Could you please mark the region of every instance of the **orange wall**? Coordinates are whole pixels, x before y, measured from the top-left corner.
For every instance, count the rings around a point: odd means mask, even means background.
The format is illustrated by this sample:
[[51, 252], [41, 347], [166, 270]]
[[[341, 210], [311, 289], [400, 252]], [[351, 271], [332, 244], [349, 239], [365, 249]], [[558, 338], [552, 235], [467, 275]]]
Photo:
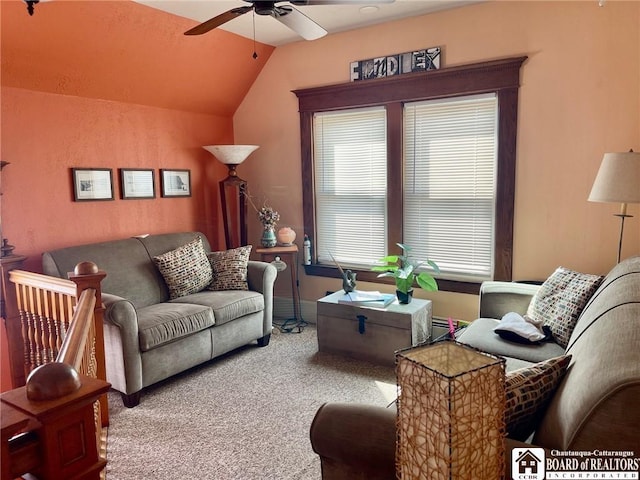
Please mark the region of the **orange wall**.
[[[12, 88], [2, 88], [2, 159], [12, 162], [2, 170], [2, 236], [15, 246], [15, 252], [29, 257], [24, 268], [41, 272], [40, 257], [42, 252], [53, 248], [125, 237], [136, 234], [194, 230], [204, 231], [214, 246], [222, 244], [216, 182], [226, 175], [226, 168], [200, 147], [205, 144], [232, 142], [232, 122], [227, 118], [107, 101], [57, 95]], [[115, 201], [74, 202], [70, 167], [99, 167], [113, 169]], [[151, 168], [155, 170], [156, 198], [151, 200], [120, 200], [118, 168]], [[192, 198], [160, 198], [159, 168], [191, 169]], [[3, 327], [0, 332], [2, 355], [2, 390], [9, 388], [4, 333]]]
[[[217, 182], [226, 176], [226, 168], [200, 147], [204, 145], [233, 142], [232, 115], [274, 48], [218, 29], [203, 36], [186, 36], [182, 33], [198, 22], [153, 9], [131, 1], [59, 1], [38, 3], [33, 16], [28, 15], [23, 0], [0, 1], [2, 68], [0, 157], [11, 164], [3, 170], [2, 233], [16, 248], [15, 252], [29, 256], [27, 268], [39, 270], [39, 257], [44, 250], [82, 242], [90, 242], [137, 234], [198, 228], [208, 234], [214, 246], [221, 240]], [[70, 168], [75, 167], [112, 167], [116, 199], [112, 202], [73, 202]], [[157, 199], [119, 201], [118, 168], [152, 168], [156, 170]], [[192, 198], [160, 199], [159, 168], [191, 169]], [[256, 61], [250, 56], [254, 48], [261, 54]]]
[[[226, 169], [200, 146], [214, 142], [228, 142], [232, 140], [231, 120], [225, 118], [108, 101], [56, 95], [4, 87], [2, 91], [2, 158], [12, 163], [3, 169], [2, 188], [2, 235], [17, 247], [15, 252], [28, 256], [27, 269], [40, 271], [40, 254], [46, 250], [81, 243], [87, 243], [139, 234], [197, 229], [206, 232], [215, 245], [218, 235], [217, 180], [223, 178]], [[96, 167], [113, 169], [115, 201], [74, 202], [70, 167]], [[151, 200], [121, 200], [117, 168], [154, 168], [157, 197]], [[191, 169], [192, 198], [160, 198], [159, 168]]]
[[[235, 140], [239, 143], [254, 143], [262, 146], [253, 156], [246, 177], [252, 190], [265, 196], [281, 214], [281, 223], [290, 225], [299, 233], [297, 243], [301, 246], [303, 232], [298, 101], [292, 90], [349, 81], [349, 64], [353, 61], [433, 46], [443, 47], [443, 66], [477, 62], [497, 58], [525, 55], [529, 57], [522, 69], [519, 109], [513, 279], [544, 279], [559, 265], [587, 272], [605, 273], [615, 264], [619, 226], [617, 206], [586, 201], [604, 152], [640, 150], [640, 2], [609, 1], [601, 8], [596, 1], [570, 2], [521, 1], [517, 2], [489, 2], [329, 36], [313, 42], [298, 42], [277, 48], [234, 116]], [[477, 296], [442, 292], [429, 294], [420, 291], [417, 295], [434, 299], [434, 315], [473, 319], [477, 312]], [[623, 257], [640, 254], [640, 205], [630, 206], [626, 230]], [[301, 296], [309, 302], [340, 286], [337, 280], [301, 275]], [[359, 283], [362, 288], [385, 290], [384, 285]], [[259, 236], [257, 222], [252, 223], [250, 237]]]

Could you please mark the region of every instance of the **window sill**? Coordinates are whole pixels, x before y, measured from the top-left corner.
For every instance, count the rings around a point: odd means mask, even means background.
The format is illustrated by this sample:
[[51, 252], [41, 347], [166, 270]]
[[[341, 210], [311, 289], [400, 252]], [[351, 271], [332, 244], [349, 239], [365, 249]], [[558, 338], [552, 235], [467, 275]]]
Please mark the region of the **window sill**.
[[[437, 279], [439, 291], [445, 291], [459, 293], [478, 295], [481, 283], [475, 282], [466, 282]], [[303, 265], [307, 275], [314, 276], [334, 278], [341, 279], [342, 277], [337, 267], [317, 264]], [[387, 277], [379, 278], [377, 273], [367, 270], [360, 270], [352, 269], [357, 275], [356, 280], [382, 284], [394, 285], [393, 279]]]

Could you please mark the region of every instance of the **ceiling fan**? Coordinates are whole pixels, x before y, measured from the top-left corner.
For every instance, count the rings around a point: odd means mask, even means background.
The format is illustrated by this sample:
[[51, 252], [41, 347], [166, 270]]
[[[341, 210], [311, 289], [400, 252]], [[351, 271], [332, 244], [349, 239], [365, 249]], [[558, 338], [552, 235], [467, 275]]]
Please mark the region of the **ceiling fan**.
[[394, 0], [281, 0], [272, 1], [252, 0], [242, 0], [250, 5], [242, 6], [232, 9], [208, 20], [185, 32], [185, 35], [201, 35], [235, 18], [251, 11], [258, 15], [271, 16], [307, 40], [314, 40], [327, 34], [327, 31], [293, 6], [330, 5], [377, 4], [384, 3], [393, 3]]

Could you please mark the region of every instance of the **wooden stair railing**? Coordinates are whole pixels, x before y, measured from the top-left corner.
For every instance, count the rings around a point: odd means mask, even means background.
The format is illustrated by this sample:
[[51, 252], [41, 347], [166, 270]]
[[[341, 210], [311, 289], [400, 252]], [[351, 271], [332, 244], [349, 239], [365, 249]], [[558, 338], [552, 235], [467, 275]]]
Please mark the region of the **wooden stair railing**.
[[10, 271], [10, 279], [15, 285], [22, 336], [22, 347], [24, 354], [24, 373], [28, 378], [25, 386], [6, 392], [1, 396], [2, 420], [2, 480], [29, 473], [43, 479], [69, 478], [98, 479], [106, 464], [104, 442], [106, 437], [101, 430], [108, 425], [108, 407], [106, 401], [106, 392], [110, 385], [105, 381], [104, 344], [102, 329], [103, 312], [100, 283], [106, 274], [97, 270], [96, 265], [78, 264], [69, 281], [38, 274], [16, 270]]
[[[101, 281], [106, 277], [106, 273], [99, 271], [95, 265], [84, 262], [77, 266], [74, 272], [69, 274], [69, 280], [49, 276], [20, 270], [9, 271], [9, 278], [15, 288], [21, 336], [8, 338], [10, 349], [22, 349], [24, 363], [13, 368], [22, 368], [22, 378], [26, 378], [32, 370], [41, 365], [55, 361], [71, 323], [78, 300], [84, 290], [91, 289], [95, 290], [95, 306], [93, 312], [93, 325], [90, 329], [90, 336], [86, 345], [85, 360], [78, 369], [79, 373], [95, 378], [106, 381], [103, 323], [104, 309], [101, 298]], [[102, 426], [108, 426], [108, 410], [105, 395], [101, 400], [101, 410]], [[19, 377], [19, 373], [14, 373], [14, 378]], [[18, 328], [6, 329], [14, 331]]]
[[94, 289], [90, 288], [82, 291], [74, 312], [74, 316], [60, 348], [55, 361], [68, 364], [78, 371], [82, 371], [91, 372], [93, 377], [95, 373], [93, 368], [96, 363], [95, 356], [95, 350], [91, 344], [95, 341], [95, 324], [93, 320], [93, 314], [96, 301], [95, 293]]

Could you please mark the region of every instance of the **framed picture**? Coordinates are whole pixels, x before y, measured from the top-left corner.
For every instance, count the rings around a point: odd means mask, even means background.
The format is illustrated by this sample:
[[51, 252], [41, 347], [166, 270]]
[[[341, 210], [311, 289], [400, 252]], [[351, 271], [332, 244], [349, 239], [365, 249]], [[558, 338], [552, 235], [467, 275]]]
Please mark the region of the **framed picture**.
[[113, 190], [112, 169], [94, 168], [72, 168], [74, 195], [75, 201], [114, 200]]
[[190, 170], [177, 170], [161, 169], [162, 197], [187, 197], [191, 196]]
[[120, 168], [121, 192], [121, 199], [151, 199], [155, 198], [154, 169], [134, 169]]

